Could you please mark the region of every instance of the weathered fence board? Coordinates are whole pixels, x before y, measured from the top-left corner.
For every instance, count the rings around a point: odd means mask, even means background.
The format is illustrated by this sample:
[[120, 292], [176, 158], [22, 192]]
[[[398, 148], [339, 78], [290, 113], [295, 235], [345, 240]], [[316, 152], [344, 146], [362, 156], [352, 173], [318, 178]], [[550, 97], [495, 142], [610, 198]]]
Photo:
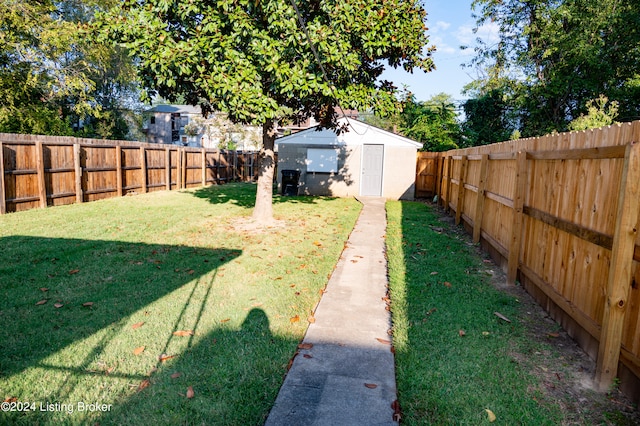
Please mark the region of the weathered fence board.
[[163, 190], [173, 190], [222, 183], [235, 180], [252, 181], [257, 179], [256, 153], [248, 153], [131, 142], [28, 135], [0, 134], [0, 214], [25, 210], [33, 208], [84, 202], [117, 196]]
[[416, 164], [416, 177], [415, 188], [416, 186], [415, 196], [419, 198], [426, 197], [432, 197], [437, 195], [437, 181], [440, 174], [438, 169], [441, 161], [441, 156], [439, 153], [423, 152], [418, 152]]
[[633, 143], [640, 141], [640, 121], [589, 131], [558, 134], [442, 153], [443, 167], [437, 192], [443, 208], [454, 210], [455, 218], [462, 221], [476, 241], [482, 244], [505, 270], [509, 282], [519, 281], [582, 346], [598, 363], [596, 379], [601, 386], [607, 387], [619, 373], [624, 373], [621, 385], [629, 390], [640, 388], [640, 239], [638, 235], [640, 200], [639, 146]]

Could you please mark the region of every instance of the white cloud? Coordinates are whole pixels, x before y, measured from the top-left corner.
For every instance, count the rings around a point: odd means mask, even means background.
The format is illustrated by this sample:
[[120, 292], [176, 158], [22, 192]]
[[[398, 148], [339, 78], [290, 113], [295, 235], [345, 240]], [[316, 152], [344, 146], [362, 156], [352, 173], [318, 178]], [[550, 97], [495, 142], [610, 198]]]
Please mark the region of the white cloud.
[[443, 37], [439, 36], [430, 37], [430, 45], [436, 45], [436, 55], [441, 53], [448, 54], [452, 54], [457, 52], [457, 49], [448, 44], [444, 41]]
[[499, 42], [499, 28], [497, 23], [493, 22], [484, 25], [478, 28], [475, 33], [472, 26], [460, 26], [455, 33], [456, 38], [460, 43], [461, 45], [468, 46], [475, 46], [478, 38], [482, 40], [487, 44], [493, 44]]
[[432, 32], [446, 31], [451, 25], [452, 24], [447, 22], [441, 21], [437, 21], [435, 25], [435, 28], [431, 29], [434, 31]]

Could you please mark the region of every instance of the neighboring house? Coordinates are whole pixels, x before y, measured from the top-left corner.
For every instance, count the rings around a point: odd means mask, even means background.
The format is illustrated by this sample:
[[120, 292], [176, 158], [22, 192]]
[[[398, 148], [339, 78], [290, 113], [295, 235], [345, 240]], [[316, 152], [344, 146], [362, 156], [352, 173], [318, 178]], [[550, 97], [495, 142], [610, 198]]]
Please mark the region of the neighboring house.
[[[423, 144], [356, 120], [343, 117], [338, 120], [339, 124], [347, 124], [349, 131], [337, 135], [333, 130], [311, 128], [276, 140], [278, 155], [278, 183], [280, 190], [289, 193], [291, 189], [290, 180], [292, 174], [296, 179], [299, 172], [298, 188], [292, 192], [299, 194], [336, 196], [340, 197], [361, 196], [379, 196], [389, 199], [414, 199], [415, 189], [416, 153]], [[283, 188], [283, 174], [285, 183]]]
[[145, 128], [147, 143], [175, 144], [183, 146], [213, 148], [237, 149], [245, 151], [258, 150], [261, 143], [262, 133], [260, 128], [253, 126], [244, 126], [232, 123], [227, 119], [225, 114], [220, 113], [212, 114], [206, 119], [202, 116], [201, 108], [188, 105], [157, 105], [146, 112], [148, 118]]

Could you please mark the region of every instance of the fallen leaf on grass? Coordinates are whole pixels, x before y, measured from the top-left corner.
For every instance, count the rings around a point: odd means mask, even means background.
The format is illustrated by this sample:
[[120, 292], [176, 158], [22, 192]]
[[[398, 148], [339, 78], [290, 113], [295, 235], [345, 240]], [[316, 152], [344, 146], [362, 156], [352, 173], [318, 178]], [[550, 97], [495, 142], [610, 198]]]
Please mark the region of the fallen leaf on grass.
[[136, 355], [136, 356], [141, 354], [145, 350], [145, 346], [141, 346], [134, 349], [133, 354]]
[[85, 307], [89, 307], [93, 306], [93, 302], [86, 302], [81, 305]]
[[37, 304], [34, 305], [43, 305], [47, 303], [48, 301], [48, 299], [44, 299], [42, 300], [41, 300], [35, 303]]
[[146, 388], [150, 385], [150, 381], [149, 379], [145, 379], [138, 385], [137, 392], [140, 392]]
[[499, 318], [507, 322], [511, 323], [511, 320], [506, 317], [497, 311], [493, 313]]
[[309, 315], [311, 316], [308, 316], [307, 321], [310, 323], [315, 323], [315, 317], [313, 315]]
[[132, 329], [136, 329], [139, 328], [145, 324], [145, 322], [139, 322], [137, 323], [132, 325]]
[[393, 343], [391, 341], [386, 339], [376, 338], [377, 341], [383, 344], [391, 345], [389, 344]]
[[177, 372], [174, 373], [170, 375], [172, 376], [169, 376], [173, 379], [179, 378], [182, 374], [183, 373]]
[[160, 355], [159, 358], [158, 358], [160, 362], [165, 362], [167, 360], [172, 358], [176, 356], [177, 355], [171, 355], [164, 354]]
[[295, 316], [290, 318], [290, 323], [295, 323], [299, 321], [300, 320], [299, 315], [297, 315]]
[[64, 306], [62, 303], [55, 303], [54, 306], [56, 308], [60, 308]]
[[186, 393], [186, 397], [189, 399], [193, 398], [195, 395], [195, 393], [192, 387], [193, 386], [189, 386]]
[[16, 402], [18, 401], [17, 397], [9, 397], [5, 398], [3, 402], [7, 403], [11, 403]]
[[466, 335], [466, 334], [465, 330], [460, 329], [459, 332], [459, 336], [462, 337]]
[[494, 422], [496, 419], [496, 417], [494, 413], [489, 409], [485, 409], [485, 410], [487, 413], [488, 418], [489, 422]]
[[313, 346], [313, 344], [311, 343], [301, 343], [297, 345], [298, 349], [302, 349], [307, 350], [312, 348]]
[[42, 287], [44, 288], [40, 288], [40, 291], [45, 292], [46, 292], [50, 289], [46, 288]]
[[548, 337], [555, 338], [559, 337], [561, 335], [558, 333], [554, 332], [552, 333], [548, 333]]
[[220, 319], [220, 323], [225, 323], [231, 320], [229, 319], [231, 318], [226, 318], [221, 320]]
[[194, 332], [190, 330], [179, 330], [172, 333], [174, 334], [172, 335], [185, 337], [186, 336], [190, 336], [194, 335]]
[[450, 288], [452, 286], [450, 282], [446, 282], [446, 280], [443, 284], [444, 286]]
[[318, 241], [314, 241], [314, 243], [313, 244], [318, 247], [321, 247], [322, 245], [322, 243]]
[[374, 389], [378, 387], [378, 385], [377, 384], [369, 383], [364, 383], [364, 386], [370, 389]]
[[70, 270], [68, 273], [71, 275], [77, 274], [77, 273], [81, 271], [78, 269], [73, 269], [74, 270]]

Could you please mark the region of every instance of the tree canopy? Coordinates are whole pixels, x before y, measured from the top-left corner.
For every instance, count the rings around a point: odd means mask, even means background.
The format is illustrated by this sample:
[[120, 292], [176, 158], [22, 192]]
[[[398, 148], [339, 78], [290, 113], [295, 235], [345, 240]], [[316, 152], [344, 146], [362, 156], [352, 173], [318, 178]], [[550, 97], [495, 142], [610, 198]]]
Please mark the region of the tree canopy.
[[[587, 113], [590, 106], [602, 95], [619, 104], [618, 117], [622, 122], [640, 118], [640, 7], [636, 0], [475, 0], [473, 4], [479, 11], [477, 18], [478, 26], [492, 21], [499, 27], [499, 42], [494, 45], [481, 45], [473, 64], [485, 70], [488, 77], [474, 84], [475, 96], [469, 105], [472, 120], [479, 121], [480, 117], [474, 117], [476, 100], [484, 102], [493, 100], [492, 108], [502, 110], [502, 121], [508, 134], [510, 125], [524, 136], [534, 136], [556, 131], [567, 131], [570, 122]], [[492, 95], [501, 92], [500, 100]]]
[[252, 0], [186, 1], [150, 0], [146, 1], [126, 0], [105, 19], [104, 35], [120, 41], [139, 59], [138, 67], [145, 87], [151, 95], [158, 94], [169, 100], [183, 94], [186, 103], [203, 106], [205, 111], [222, 111], [235, 121], [258, 124], [271, 120], [294, 116], [302, 118], [314, 114], [322, 118], [337, 105], [347, 108], [360, 109], [372, 106], [380, 111], [391, 111], [395, 105], [391, 83], [377, 81], [384, 68], [381, 60], [387, 60], [391, 66], [429, 70], [433, 67], [431, 59], [422, 53], [427, 41], [424, 23], [425, 13], [417, 2], [399, 0], [371, 1], [365, 0], [309, 1], [294, 3], [285, 0], [257, 1]]
[[273, 169], [273, 123], [278, 119], [315, 117], [325, 128], [336, 128], [336, 107], [363, 110], [372, 108], [383, 115], [393, 111], [397, 106], [393, 84], [378, 80], [386, 65], [428, 71], [433, 68], [425, 25], [426, 14], [418, 0], [264, 0], [126, 0], [101, 18], [104, 38], [120, 41], [135, 56], [143, 84], [149, 95], [159, 95], [171, 101], [182, 94], [187, 103], [201, 106], [205, 113], [216, 111], [224, 112], [235, 122], [263, 125], [265, 147], [254, 216], [262, 220], [271, 216], [271, 185]]
[[[95, 11], [113, 4], [116, 0], [43, 0], [27, 2], [15, 0], [0, 0], [0, 96], [3, 100], [0, 110], [0, 131], [64, 135], [77, 134], [77, 125], [81, 120], [88, 125], [82, 132], [87, 136], [116, 137], [126, 135], [128, 127], [125, 123], [118, 134], [115, 124], [120, 100], [124, 91], [135, 91], [134, 75], [131, 61], [124, 51], [94, 43], [89, 25]], [[137, 98], [137, 92], [131, 96]]]

